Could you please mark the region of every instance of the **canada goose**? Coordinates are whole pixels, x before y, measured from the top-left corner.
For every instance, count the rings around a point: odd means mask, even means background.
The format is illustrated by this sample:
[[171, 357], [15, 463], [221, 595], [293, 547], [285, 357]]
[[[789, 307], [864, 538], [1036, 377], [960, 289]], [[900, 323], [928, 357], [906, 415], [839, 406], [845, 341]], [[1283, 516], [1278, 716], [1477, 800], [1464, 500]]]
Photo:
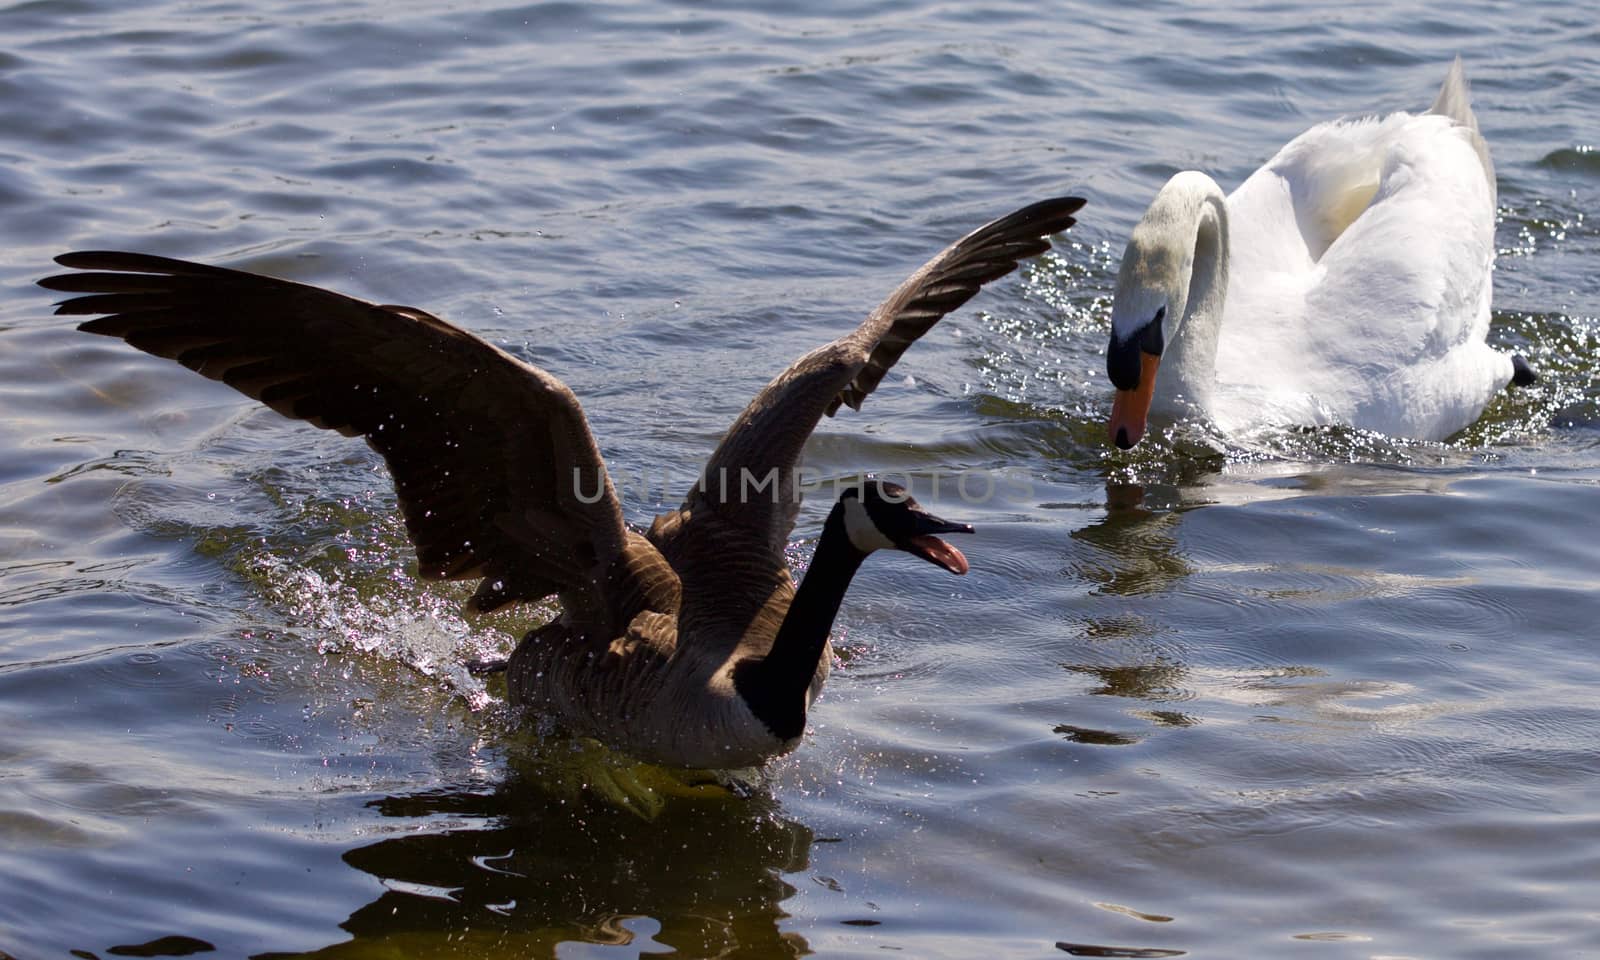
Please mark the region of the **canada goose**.
[[1212, 178], [1192, 170], [1172, 176], [1133, 231], [1121, 264], [1113, 304], [1107, 368], [1116, 391], [1109, 427], [1110, 440], [1125, 450], [1141, 440], [1149, 413], [1167, 420], [1198, 412], [1229, 434], [1258, 426], [1339, 424], [1404, 437], [1439, 441], [1474, 422], [1497, 390], [1534, 381], [1534, 373], [1522, 358], [1504, 354], [1485, 343], [1489, 326], [1496, 198], [1492, 163], [1470, 106], [1464, 72], [1458, 58], [1428, 113], [1324, 122], [1297, 136], [1226, 198]]
[[653, 763], [712, 769], [751, 766], [795, 748], [829, 667], [829, 631], [849, 581], [869, 552], [884, 548], [904, 550], [961, 575], [966, 558], [935, 535], [971, 529], [930, 515], [893, 484], [868, 479], [844, 489], [827, 520], [805, 579], [795, 590], [783, 551], [801, 500], [795, 473], [803, 445], [824, 413], [859, 406], [910, 344], [989, 282], [1050, 247], [1045, 237], [1072, 226], [1081, 198], [1038, 202], [980, 228], [940, 253], [909, 278], [854, 331], [803, 356], [764, 388], [733, 423], [681, 507], [657, 518], [645, 535], [630, 530], [576, 396], [554, 377], [429, 314], [409, 307], [375, 305], [308, 285], [132, 252], [75, 252], [56, 258], [62, 266], [86, 270], [39, 280], [47, 289], [84, 294], [58, 303], [57, 314], [96, 315], [78, 329], [116, 337], [233, 387], [284, 415], [366, 439], [387, 461], [423, 578], [482, 580], [470, 603], [480, 612], [559, 594], [562, 615], [523, 638], [508, 661], [508, 687], [512, 704], [553, 716], [566, 728]]

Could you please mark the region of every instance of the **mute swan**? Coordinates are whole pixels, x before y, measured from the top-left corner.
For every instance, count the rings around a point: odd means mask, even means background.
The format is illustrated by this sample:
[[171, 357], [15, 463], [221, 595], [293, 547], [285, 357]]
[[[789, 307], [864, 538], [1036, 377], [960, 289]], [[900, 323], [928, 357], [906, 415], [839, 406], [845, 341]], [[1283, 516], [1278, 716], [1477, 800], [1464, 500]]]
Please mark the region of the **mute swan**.
[[1106, 365], [1116, 392], [1108, 429], [1113, 443], [1126, 450], [1140, 441], [1149, 416], [1171, 419], [1200, 413], [1228, 434], [1260, 425], [1338, 424], [1416, 439], [1440, 440], [1473, 423], [1496, 390], [1535, 379], [1525, 360], [1491, 349], [1484, 340], [1489, 326], [1496, 194], [1492, 163], [1470, 107], [1464, 71], [1458, 57], [1428, 113], [1324, 122], [1296, 137], [1227, 198], [1210, 176], [1190, 170], [1171, 177], [1134, 229], [1120, 264]]
[[78, 271], [39, 280], [48, 289], [83, 294], [58, 304], [57, 314], [92, 315], [79, 329], [115, 337], [225, 383], [290, 417], [366, 439], [388, 463], [423, 578], [482, 579], [471, 604], [481, 611], [558, 594], [562, 616], [523, 638], [507, 664], [510, 700], [643, 760], [694, 768], [745, 768], [795, 748], [830, 665], [828, 633], [850, 581], [867, 555], [882, 548], [904, 551], [959, 575], [969, 570], [963, 554], [936, 535], [972, 529], [931, 515], [896, 485], [869, 479], [841, 490], [799, 589], [794, 588], [783, 552], [800, 504], [796, 470], [803, 445], [822, 417], [845, 403], [856, 410], [910, 345], [989, 282], [1050, 247], [1046, 237], [1071, 227], [1082, 199], [1044, 200], [981, 227], [941, 252], [904, 282], [853, 331], [795, 360], [754, 398], [726, 434], [682, 507], [659, 516], [644, 535], [630, 530], [578, 400], [560, 380], [431, 315], [410, 307], [377, 305], [306, 285], [233, 270], [134, 253], [77, 252], [55, 258]]

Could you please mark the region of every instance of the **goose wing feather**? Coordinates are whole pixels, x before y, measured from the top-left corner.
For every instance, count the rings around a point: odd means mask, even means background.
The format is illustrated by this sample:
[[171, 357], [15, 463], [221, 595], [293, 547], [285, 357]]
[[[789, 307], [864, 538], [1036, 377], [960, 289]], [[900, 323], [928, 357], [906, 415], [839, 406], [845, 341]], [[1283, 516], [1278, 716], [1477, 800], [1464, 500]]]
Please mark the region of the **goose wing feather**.
[[423, 577], [437, 579], [485, 578], [473, 601], [481, 610], [560, 592], [571, 614], [623, 626], [640, 605], [671, 604], [676, 585], [659, 584], [651, 546], [626, 534], [620, 507], [577, 397], [561, 381], [443, 320], [411, 307], [378, 305], [299, 283], [155, 256], [118, 252], [74, 252], [56, 258], [59, 264], [80, 271], [38, 281], [48, 289], [82, 295], [58, 303], [58, 315], [99, 315], [80, 324], [81, 330], [111, 336], [227, 384], [286, 416], [368, 440], [389, 466]]
[[[767, 561], [782, 569], [782, 551], [794, 522], [800, 498], [793, 479], [803, 446], [824, 414], [833, 415], [843, 404], [857, 410], [907, 348], [944, 316], [972, 298], [985, 284], [1014, 270], [1020, 261], [1049, 250], [1048, 235], [1064, 231], [1076, 222], [1072, 215], [1086, 202], [1081, 198], [1065, 197], [1040, 201], [983, 226], [947, 247], [908, 278], [853, 331], [803, 356], [772, 380], [739, 415], [709, 460], [701, 483], [691, 490], [684, 504], [690, 527], [709, 521], [734, 524], [764, 540]], [[776, 487], [745, 488], [740, 496], [740, 481], [747, 475], [760, 485], [775, 477]]]

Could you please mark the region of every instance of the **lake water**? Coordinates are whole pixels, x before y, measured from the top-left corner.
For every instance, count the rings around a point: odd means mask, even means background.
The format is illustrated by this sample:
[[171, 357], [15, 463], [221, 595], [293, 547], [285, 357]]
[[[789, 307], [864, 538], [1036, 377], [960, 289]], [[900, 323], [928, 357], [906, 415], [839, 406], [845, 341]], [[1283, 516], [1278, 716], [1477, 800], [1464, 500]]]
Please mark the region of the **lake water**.
[[[1600, 232], [1600, 29], [1593, 4], [1369, 3], [871, 4], [211, 2], [43, 0], [0, 7], [0, 282], [0, 954], [21, 959], [74, 956], [847, 957], [1600, 958]], [[823, 425], [806, 461], [824, 475], [897, 471], [944, 514], [976, 524], [965, 580], [901, 556], [874, 557], [848, 596], [836, 629], [840, 660], [801, 749], [736, 796], [682, 796], [658, 786], [630, 806], [596, 784], [627, 769], [506, 721], [502, 693], [461, 670], [537, 617], [462, 622], [463, 588], [417, 583], [383, 465], [365, 445], [289, 422], [170, 363], [73, 330], [32, 283], [66, 249], [125, 248], [236, 265], [434, 311], [541, 365], [574, 387], [619, 474], [688, 478], [753, 391], [793, 358], [848, 329], [926, 257], [971, 227], [1031, 200], [1066, 192], [1091, 201], [1056, 253], [996, 283], [917, 345], [863, 410]], [[1104, 440], [1108, 301], [1125, 233], [1170, 172], [1198, 166], [1230, 188], [1305, 126], [1341, 114], [1426, 106], [1459, 52], [1498, 167], [1501, 220], [1492, 341], [1527, 353], [1546, 379], [1495, 401], [1482, 422], [1443, 445], [1321, 431], [1218, 452], [1182, 434], [1115, 454]], [[683, 491], [634, 482], [624, 492], [629, 520], [643, 523]], [[994, 496], [963, 501], [949, 477], [962, 470], [1001, 474]], [[826, 504], [814, 498], [795, 533], [795, 561], [808, 557]]]

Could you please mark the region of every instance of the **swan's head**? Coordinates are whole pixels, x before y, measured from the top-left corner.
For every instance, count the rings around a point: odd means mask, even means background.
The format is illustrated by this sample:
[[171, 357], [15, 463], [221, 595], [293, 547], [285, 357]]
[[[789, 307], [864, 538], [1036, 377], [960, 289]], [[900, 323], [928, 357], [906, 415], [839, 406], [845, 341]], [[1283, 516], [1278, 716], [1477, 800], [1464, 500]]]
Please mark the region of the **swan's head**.
[[[1133, 230], [1121, 261], [1112, 309], [1112, 330], [1107, 352], [1107, 372], [1116, 390], [1109, 426], [1110, 439], [1121, 449], [1130, 449], [1143, 437], [1164, 355], [1169, 356], [1192, 307], [1209, 304], [1224, 291], [1226, 280], [1226, 226], [1223, 195], [1213, 180], [1202, 173], [1187, 171], [1171, 177]], [[1190, 380], [1194, 372], [1183, 368], [1178, 376]], [[1194, 391], [1204, 385], [1184, 383], [1181, 388]]]
[[853, 547], [864, 555], [878, 549], [895, 549], [910, 553], [958, 575], [965, 574], [969, 568], [967, 560], [959, 550], [939, 538], [937, 534], [972, 533], [973, 529], [969, 524], [951, 522], [938, 518], [921, 507], [904, 487], [894, 483], [869, 477], [861, 483], [847, 488], [841, 493], [836, 509], [841, 512], [843, 525]]
[[1112, 330], [1106, 356], [1108, 375], [1116, 391], [1108, 427], [1111, 440], [1121, 449], [1129, 449], [1139, 442], [1145, 431], [1162, 357], [1183, 315], [1187, 297], [1186, 280], [1190, 270], [1177, 247], [1163, 232], [1149, 229], [1149, 214], [1135, 229], [1123, 257], [1112, 307]]
[[1116, 390], [1107, 432], [1119, 449], [1129, 449], [1139, 442], [1145, 432], [1161, 359], [1167, 338], [1165, 323], [1169, 312], [1166, 304], [1157, 307], [1125, 336], [1119, 337], [1114, 324], [1112, 338], [1107, 351], [1107, 372]]

